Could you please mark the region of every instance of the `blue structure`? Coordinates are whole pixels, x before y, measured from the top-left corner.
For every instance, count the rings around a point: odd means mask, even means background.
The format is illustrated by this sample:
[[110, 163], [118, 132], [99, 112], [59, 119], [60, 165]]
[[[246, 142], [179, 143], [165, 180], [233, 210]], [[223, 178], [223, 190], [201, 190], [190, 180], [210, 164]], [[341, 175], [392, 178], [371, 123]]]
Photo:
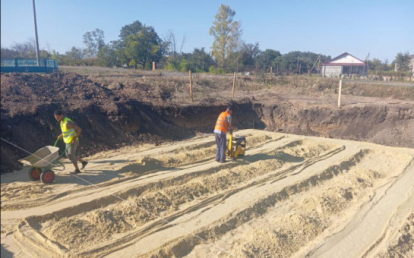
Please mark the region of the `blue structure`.
[[17, 72], [24, 73], [24, 72], [33, 73], [50, 73], [58, 70], [58, 68], [56, 60], [42, 59], [36, 60], [38, 59], [14, 59], [1, 59], [1, 73]]

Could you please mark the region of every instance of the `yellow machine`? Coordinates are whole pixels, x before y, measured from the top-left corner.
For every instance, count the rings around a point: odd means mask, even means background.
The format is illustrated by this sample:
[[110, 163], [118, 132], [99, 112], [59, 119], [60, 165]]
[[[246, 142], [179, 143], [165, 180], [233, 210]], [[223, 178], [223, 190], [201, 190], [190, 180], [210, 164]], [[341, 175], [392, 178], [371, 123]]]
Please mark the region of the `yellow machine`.
[[246, 144], [246, 140], [244, 136], [239, 136], [237, 135], [233, 138], [232, 130], [231, 132], [230, 130], [229, 139], [227, 151], [227, 154], [228, 156], [233, 158], [234, 159], [238, 157], [239, 156], [243, 156], [245, 153]]

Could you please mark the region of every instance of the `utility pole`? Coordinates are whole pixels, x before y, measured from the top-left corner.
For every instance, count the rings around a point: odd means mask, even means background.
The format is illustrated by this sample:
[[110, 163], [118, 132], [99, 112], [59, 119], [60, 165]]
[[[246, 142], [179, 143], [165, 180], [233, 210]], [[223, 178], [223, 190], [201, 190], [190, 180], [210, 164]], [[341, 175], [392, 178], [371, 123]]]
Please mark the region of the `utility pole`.
[[35, 0], [32, 0], [33, 10], [34, 19], [35, 35], [36, 55], [38, 67], [39, 65], [39, 59], [40, 61], [39, 54], [39, 48], [38, 39], [37, 26], [36, 17], [35, 4]]

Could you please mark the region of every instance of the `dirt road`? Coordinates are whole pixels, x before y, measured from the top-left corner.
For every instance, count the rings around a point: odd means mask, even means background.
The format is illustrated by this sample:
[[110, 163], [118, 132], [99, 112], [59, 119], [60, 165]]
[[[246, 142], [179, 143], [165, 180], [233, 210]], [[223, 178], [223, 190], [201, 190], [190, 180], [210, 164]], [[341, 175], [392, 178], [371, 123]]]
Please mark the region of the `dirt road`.
[[88, 158], [90, 162], [86, 170], [77, 176], [69, 175], [70, 168], [58, 173], [55, 183], [50, 185], [29, 181], [25, 171], [1, 175], [1, 221], [2, 257], [95, 257], [392, 257], [396, 254], [413, 257], [414, 213], [414, 149], [389, 147], [367, 143], [275, 133], [256, 130], [242, 130], [237, 133], [247, 137], [247, 156], [222, 164], [214, 161], [215, 147], [214, 137], [209, 133], [185, 141], [160, 145], [131, 146], [100, 153]]

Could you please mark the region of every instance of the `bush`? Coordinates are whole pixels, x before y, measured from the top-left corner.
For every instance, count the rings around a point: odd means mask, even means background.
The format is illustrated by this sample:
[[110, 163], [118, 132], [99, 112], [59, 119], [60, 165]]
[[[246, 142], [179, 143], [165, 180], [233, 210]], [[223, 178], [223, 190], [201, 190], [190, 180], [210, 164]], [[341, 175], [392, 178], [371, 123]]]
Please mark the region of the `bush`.
[[214, 66], [210, 66], [209, 69], [209, 73], [216, 74], [224, 74], [225, 72], [223, 68], [215, 68]]
[[188, 63], [186, 59], [182, 59], [180, 63], [180, 71], [185, 72], [187, 72], [189, 70]]
[[135, 67], [136, 62], [135, 61], [133, 58], [129, 63], [129, 67]]

